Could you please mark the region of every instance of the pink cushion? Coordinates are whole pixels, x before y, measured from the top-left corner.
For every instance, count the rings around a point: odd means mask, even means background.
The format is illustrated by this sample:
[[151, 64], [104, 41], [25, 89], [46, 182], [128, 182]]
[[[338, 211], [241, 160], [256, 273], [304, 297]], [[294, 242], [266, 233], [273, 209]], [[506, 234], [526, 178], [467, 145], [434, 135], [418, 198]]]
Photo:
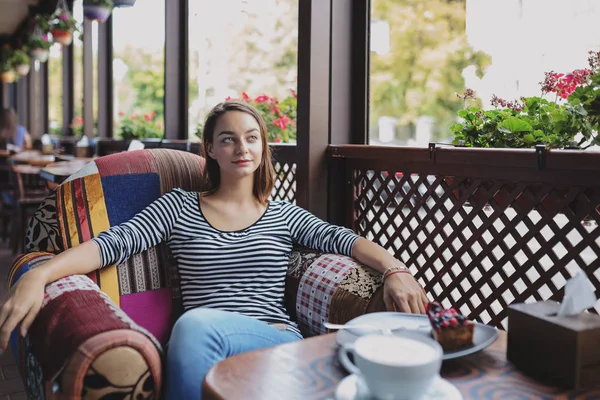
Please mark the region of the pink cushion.
[[121, 309], [138, 324], [149, 331], [163, 346], [167, 343], [170, 335], [172, 306], [172, 296], [170, 288], [162, 288], [160, 289], [120, 296], [121, 305]]

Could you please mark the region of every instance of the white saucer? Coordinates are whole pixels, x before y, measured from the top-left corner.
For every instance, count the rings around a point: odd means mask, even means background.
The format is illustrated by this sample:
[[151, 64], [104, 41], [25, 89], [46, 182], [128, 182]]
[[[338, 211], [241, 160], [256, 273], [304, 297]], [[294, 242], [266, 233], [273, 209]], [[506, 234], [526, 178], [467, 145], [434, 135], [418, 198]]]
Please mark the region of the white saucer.
[[[343, 379], [338, 385], [335, 392], [335, 400], [367, 400], [371, 399], [368, 389], [357, 375], [351, 374]], [[438, 376], [427, 394], [422, 400], [462, 400], [463, 398], [458, 389], [448, 381]]]
[[[347, 322], [346, 325], [367, 325], [396, 328], [399, 327], [404, 327], [406, 332], [412, 332], [424, 335], [428, 337], [432, 337], [431, 330], [429, 326], [429, 320], [426, 315], [402, 313], [398, 312], [375, 312], [361, 315]], [[475, 322], [473, 341], [473, 345], [468, 347], [450, 351], [444, 351], [443, 360], [451, 359], [466, 356], [482, 350], [496, 341], [498, 336], [498, 332], [496, 328]], [[336, 334], [336, 342], [340, 345], [353, 342], [360, 336], [372, 332], [364, 329], [347, 329], [345, 330], [338, 330]], [[404, 331], [399, 331], [393, 334], [401, 335]]]

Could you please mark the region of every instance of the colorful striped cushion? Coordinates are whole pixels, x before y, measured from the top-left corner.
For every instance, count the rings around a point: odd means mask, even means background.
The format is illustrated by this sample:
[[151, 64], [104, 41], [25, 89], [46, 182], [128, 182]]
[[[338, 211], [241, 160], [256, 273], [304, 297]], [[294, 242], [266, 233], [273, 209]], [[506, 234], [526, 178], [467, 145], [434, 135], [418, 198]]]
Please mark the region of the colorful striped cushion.
[[[204, 159], [194, 154], [170, 149], [153, 149], [119, 153], [103, 157], [91, 162], [56, 189], [56, 203], [60, 247], [66, 249], [94, 237], [110, 227], [127, 221], [157, 198], [177, 187], [192, 191], [201, 191], [201, 172], [204, 165]], [[179, 289], [171, 289], [173, 282], [177, 282], [176, 265], [166, 245], [161, 244], [129, 259], [121, 265], [107, 267], [92, 273], [88, 276], [119, 306], [137, 323], [148, 330], [164, 344], [168, 338], [172, 322], [181, 308]]]

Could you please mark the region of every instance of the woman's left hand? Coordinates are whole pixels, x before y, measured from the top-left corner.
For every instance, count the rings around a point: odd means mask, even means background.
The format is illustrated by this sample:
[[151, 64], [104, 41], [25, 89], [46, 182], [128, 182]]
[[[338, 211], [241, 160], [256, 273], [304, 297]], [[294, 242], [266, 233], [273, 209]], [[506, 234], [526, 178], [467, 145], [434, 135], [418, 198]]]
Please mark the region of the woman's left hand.
[[425, 314], [425, 306], [429, 301], [423, 288], [415, 279], [411, 274], [405, 273], [397, 273], [389, 276], [385, 279], [383, 297], [386, 307], [388, 311], [395, 311], [419, 314]]

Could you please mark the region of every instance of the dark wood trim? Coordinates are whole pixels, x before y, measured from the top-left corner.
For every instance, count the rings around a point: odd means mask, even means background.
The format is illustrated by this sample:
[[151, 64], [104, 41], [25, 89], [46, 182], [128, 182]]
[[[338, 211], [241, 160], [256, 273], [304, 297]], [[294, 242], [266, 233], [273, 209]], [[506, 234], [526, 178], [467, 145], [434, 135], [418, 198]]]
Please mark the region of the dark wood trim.
[[273, 161], [278, 161], [290, 164], [297, 163], [297, 146], [292, 144], [282, 143], [272, 144], [269, 145], [271, 149]]
[[93, 53], [92, 22], [85, 20], [83, 24], [83, 91], [83, 117], [84, 121], [83, 128], [84, 135], [90, 138], [95, 137], [94, 126], [94, 122], [93, 103], [94, 99], [93, 80], [94, 76], [93, 65]]
[[[70, 45], [62, 48], [62, 72], [63, 95], [62, 106], [62, 136], [69, 136], [73, 134], [72, 130], [70, 126], [75, 114], [74, 109], [74, 43]], [[73, 0], [67, 2], [71, 12], [73, 9]]]
[[188, 0], [165, 0], [165, 72], [164, 76], [165, 82], [164, 106], [165, 122], [164, 139], [187, 139], [188, 133], [188, 14]]
[[29, 117], [28, 89], [28, 83], [29, 81], [27, 77], [23, 77], [18, 81], [17, 88], [17, 111], [19, 119], [20, 124], [26, 127], [28, 125]]
[[62, 136], [69, 136], [73, 134], [70, 125], [73, 120], [75, 114], [74, 109], [74, 49], [73, 44], [62, 48], [63, 55], [62, 60], [62, 65], [63, 69], [62, 78], [63, 95], [62, 102]]
[[[370, 0], [333, 0], [331, 15], [331, 79], [329, 142], [336, 145], [351, 144], [366, 144], [368, 140], [368, 84], [370, 5]], [[328, 175], [327, 218], [329, 222], [351, 228], [353, 221], [347, 218], [351, 209], [352, 189], [351, 175], [348, 174], [345, 160], [331, 160], [328, 164]]]
[[326, 150], [329, 140], [330, 116], [329, 110], [330, 98], [330, 82], [331, 60], [330, 45], [331, 23], [331, 5], [330, 1], [314, 0], [304, 0], [299, 2], [298, 63], [298, 116], [297, 121], [298, 155], [296, 203], [321, 218], [326, 219], [327, 209], [327, 189], [328, 179], [326, 157]]
[[45, 133], [49, 133], [49, 100], [48, 62], [43, 62], [45, 63], [40, 63], [40, 87], [39, 104], [41, 116], [40, 123], [40, 136]]
[[8, 106], [16, 110], [17, 108], [17, 83], [15, 82], [8, 85], [8, 95], [9, 99]]
[[329, 146], [328, 153], [331, 158], [351, 160], [354, 167], [358, 169], [366, 169], [401, 172], [408, 171], [425, 174], [447, 176], [468, 176], [475, 179], [491, 179], [511, 181], [545, 183], [554, 185], [581, 186], [589, 186], [590, 182], [600, 182], [600, 154], [592, 151], [564, 150], [556, 150], [546, 151], [544, 155], [545, 162], [543, 166], [538, 163], [539, 157], [535, 149], [494, 149], [472, 148], [440, 147], [434, 149], [401, 147], [346, 145], [348, 146]]
[[113, 137], [114, 100], [113, 97], [113, 20], [111, 15], [104, 23], [98, 25], [98, 137]]
[[348, 143], [353, 144], [369, 144], [369, 106], [370, 98], [369, 94], [370, 64], [370, 35], [371, 13], [371, 0], [356, 0], [352, 2], [352, 11], [351, 46], [352, 50], [350, 63], [351, 69], [351, 80], [348, 84], [352, 88], [351, 99], [351, 112], [350, 116], [351, 122], [351, 137]]
[[40, 63], [36, 61], [31, 61], [31, 66], [29, 74], [27, 75], [28, 87], [28, 119], [27, 128], [32, 138], [38, 138], [40, 137], [38, 125], [38, 121], [40, 110], [39, 111], [37, 99], [40, 95], [39, 84], [39, 72], [35, 67]]

